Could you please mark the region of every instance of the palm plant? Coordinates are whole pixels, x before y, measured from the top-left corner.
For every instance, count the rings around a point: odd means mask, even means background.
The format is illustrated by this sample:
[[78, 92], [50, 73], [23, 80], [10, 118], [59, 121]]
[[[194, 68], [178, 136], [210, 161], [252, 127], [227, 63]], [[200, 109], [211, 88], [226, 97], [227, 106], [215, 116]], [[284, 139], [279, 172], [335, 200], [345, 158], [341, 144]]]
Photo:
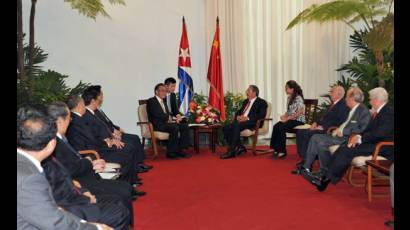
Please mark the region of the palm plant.
[[[384, 57], [386, 52], [391, 53], [394, 48], [394, 16], [391, 11], [394, 0], [338, 0], [318, 5], [314, 4], [301, 12], [289, 23], [287, 30], [290, 29], [296, 25], [305, 22], [310, 22], [314, 21], [322, 23], [330, 21], [343, 21], [357, 33], [361, 31], [354, 26], [360, 25], [364, 25], [364, 31], [367, 31], [362, 40], [367, 44], [368, 48], [373, 52], [375, 57], [378, 82], [378, 86], [385, 87], [385, 74]], [[379, 17], [384, 17], [379, 21], [375, 19]], [[360, 20], [362, 24], [357, 24]]]

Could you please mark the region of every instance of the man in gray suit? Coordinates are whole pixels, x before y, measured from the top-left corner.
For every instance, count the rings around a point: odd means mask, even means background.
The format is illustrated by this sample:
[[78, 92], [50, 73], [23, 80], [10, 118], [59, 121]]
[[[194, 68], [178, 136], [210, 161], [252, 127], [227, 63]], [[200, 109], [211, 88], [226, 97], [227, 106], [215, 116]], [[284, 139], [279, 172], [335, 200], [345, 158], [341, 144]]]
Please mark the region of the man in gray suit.
[[114, 230], [106, 225], [95, 223], [90, 223], [83, 220], [57, 206], [53, 198], [52, 191], [44, 175], [40, 162], [49, 156], [54, 150], [56, 143], [56, 133], [57, 131], [55, 123], [46, 115], [45, 108], [23, 107], [18, 112], [17, 123], [17, 230], [34, 230], [38, 229], [45, 230], [53, 230], [57, 229], [66, 230]]
[[363, 92], [357, 87], [353, 87], [348, 90], [346, 98], [346, 104], [350, 109], [348, 117], [339, 127], [335, 127], [335, 129], [329, 129], [328, 134], [316, 134], [312, 136], [307, 149], [305, 162], [301, 171], [304, 176], [309, 172], [316, 157], [318, 157], [322, 171], [326, 168], [331, 156], [328, 148], [333, 145], [339, 145], [347, 142], [350, 135], [354, 133], [358, 134], [364, 131], [371, 119], [371, 116], [368, 108], [363, 104], [364, 96]]

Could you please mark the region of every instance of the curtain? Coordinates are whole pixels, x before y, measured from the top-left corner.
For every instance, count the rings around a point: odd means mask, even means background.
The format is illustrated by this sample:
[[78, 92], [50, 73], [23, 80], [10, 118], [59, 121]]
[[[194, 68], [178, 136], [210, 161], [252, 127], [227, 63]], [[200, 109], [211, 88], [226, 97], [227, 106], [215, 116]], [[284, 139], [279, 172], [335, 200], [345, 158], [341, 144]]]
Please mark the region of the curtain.
[[335, 83], [341, 76], [335, 70], [352, 58], [352, 51], [349, 46], [349, 35], [353, 33], [352, 29], [340, 22], [333, 22], [321, 24], [314, 22], [307, 24], [300, 24], [289, 30], [285, 30], [290, 21], [306, 8], [314, 4], [318, 4], [329, 1], [317, 0], [294, 0], [290, 1], [284, 0], [205, 0], [205, 18], [207, 49], [205, 53], [209, 56], [217, 16], [219, 15], [222, 64], [224, 89], [235, 93], [244, 93], [249, 84], [256, 84], [260, 90], [260, 97], [272, 103], [272, 116], [275, 123], [286, 110], [286, 95], [284, 90], [286, 81], [293, 79], [301, 85], [305, 98], [318, 98], [329, 91], [330, 85]]

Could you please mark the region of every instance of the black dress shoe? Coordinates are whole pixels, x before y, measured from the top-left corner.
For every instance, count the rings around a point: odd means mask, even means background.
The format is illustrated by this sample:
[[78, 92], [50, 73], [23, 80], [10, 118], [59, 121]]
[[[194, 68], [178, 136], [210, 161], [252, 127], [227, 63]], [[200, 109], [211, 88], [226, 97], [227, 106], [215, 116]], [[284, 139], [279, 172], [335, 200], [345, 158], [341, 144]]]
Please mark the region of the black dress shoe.
[[220, 156], [220, 159], [225, 159], [234, 158], [236, 156], [234, 151], [228, 151], [227, 153]]
[[385, 222], [384, 225], [388, 227], [394, 228], [394, 221], [393, 220], [389, 220]]
[[325, 179], [320, 181], [314, 180], [313, 183], [316, 183], [316, 188], [317, 186], [318, 191], [323, 192], [325, 190], [326, 190], [327, 187], [330, 182], [330, 179], [325, 178]]
[[301, 170], [302, 166], [296, 166], [296, 168], [291, 171], [291, 175], [292, 174], [300, 175], [301, 174]]
[[141, 164], [138, 166], [144, 169], [149, 170], [153, 168], [153, 166], [142, 163], [143, 164]]
[[139, 166], [139, 167], [136, 168], [136, 172], [139, 173], [145, 173], [149, 171], [148, 169], [145, 169]]
[[137, 181], [137, 182], [132, 184], [133, 187], [135, 188], [135, 187], [143, 185], [143, 182], [139, 181]]
[[278, 153], [277, 156], [277, 158], [282, 159], [286, 158], [287, 154], [288, 153]]
[[146, 192], [144, 191], [139, 191], [134, 189], [132, 193], [133, 197], [134, 195], [138, 196], [142, 196], [146, 195]]
[[137, 200], [138, 196], [139, 195], [133, 195], [131, 196], [132, 200], [133, 201]]
[[244, 147], [240, 147], [235, 151], [235, 155], [238, 156], [242, 154], [247, 152], [247, 149]]
[[168, 159], [175, 160], [180, 159], [178, 158], [180, 157], [175, 154], [167, 154], [166, 157]]
[[183, 158], [190, 158], [193, 156], [189, 154], [181, 151], [178, 153], [177, 152], [177, 156]]

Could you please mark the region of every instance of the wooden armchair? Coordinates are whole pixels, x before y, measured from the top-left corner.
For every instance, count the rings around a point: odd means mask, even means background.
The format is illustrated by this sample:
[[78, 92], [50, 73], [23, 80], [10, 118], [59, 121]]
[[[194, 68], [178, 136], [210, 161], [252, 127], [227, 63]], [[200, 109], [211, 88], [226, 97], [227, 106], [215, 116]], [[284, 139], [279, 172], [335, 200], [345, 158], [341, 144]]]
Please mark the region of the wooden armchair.
[[[305, 109], [305, 124], [311, 125], [314, 121], [314, 116], [315, 116], [318, 103], [318, 99], [304, 99]], [[297, 130], [303, 126], [305, 125], [303, 125], [295, 127], [292, 131], [286, 133], [287, 140], [288, 139], [292, 139], [296, 138], [296, 134]]]
[[[368, 156], [358, 156], [352, 159], [351, 165], [346, 174], [346, 179], [348, 183], [355, 187], [365, 187], [366, 184], [365, 180], [354, 180], [353, 177], [354, 174], [362, 173], [366, 173], [366, 160], [385, 160], [387, 159], [379, 155], [380, 150], [381, 146], [394, 145], [394, 142], [379, 142], [376, 146], [376, 147], [372, 155]], [[329, 150], [332, 155], [339, 147], [339, 145], [334, 145], [329, 147]]]
[[[94, 150], [82, 150], [78, 152], [82, 155], [91, 155], [95, 157], [95, 159], [101, 159], [101, 158], [98, 152]], [[106, 163], [105, 165], [107, 169], [108, 168], [116, 169], [118, 172], [120, 168], [121, 170], [121, 165], [119, 163], [107, 162]]]
[[[241, 137], [250, 138], [252, 138], [252, 144], [251, 148], [246, 148], [252, 150], [253, 155], [259, 155], [263, 154], [272, 153], [272, 150], [261, 149], [257, 149], [256, 146], [258, 140], [258, 136], [263, 135], [265, 135], [269, 130], [269, 121], [272, 121], [272, 118], [269, 118], [271, 114], [272, 108], [272, 104], [269, 102], [267, 102], [268, 105], [265, 118], [263, 119], [258, 120], [255, 126], [254, 130], [247, 129], [243, 130], [240, 134]], [[264, 122], [262, 127], [260, 128], [259, 129], [261, 121], [262, 122]]]
[[158, 155], [158, 149], [157, 144], [161, 141], [165, 141], [169, 139], [169, 134], [165, 132], [154, 131], [154, 129], [152, 123], [148, 121], [148, 117], [146, 108], [147, 100], [139, 100], [138, 113], [139, 122], [136, 124], [141, 126], [142, 145], [145, 146], [145, 140], [147, 139], [151, 139], [152, 146], [153, 152], [153, 159], [155, 159]]

